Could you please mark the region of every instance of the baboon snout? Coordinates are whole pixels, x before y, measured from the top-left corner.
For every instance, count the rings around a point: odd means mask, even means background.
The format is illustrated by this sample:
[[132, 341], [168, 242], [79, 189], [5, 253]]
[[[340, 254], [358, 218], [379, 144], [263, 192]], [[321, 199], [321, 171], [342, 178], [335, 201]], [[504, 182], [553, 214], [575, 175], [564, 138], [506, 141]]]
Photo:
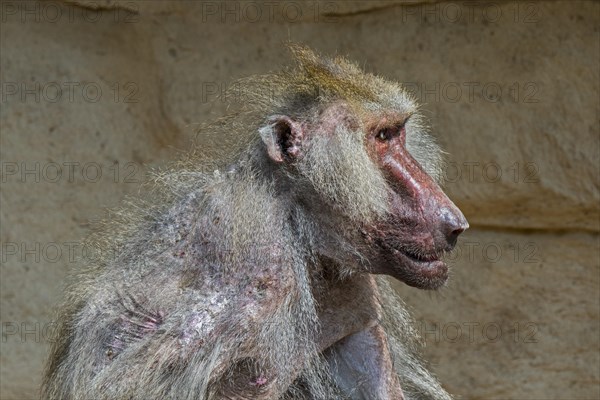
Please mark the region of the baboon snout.
[[470, 226], [460, 210], [447, 196], [440, 187], [423, 169], [406, 150], [400, 148], [395, 156], [386, 159], [386, 165], [390, 180], [396, 192], [397, 200], [397, 207], [395, 211], [399, 215], [411, 215], [408, 225], [420, 227], [421, 233], [427, 232], [429, 246], [433, 245], [438, 251], [448, 251], [453, 249], [456, 244], [458, 236]]

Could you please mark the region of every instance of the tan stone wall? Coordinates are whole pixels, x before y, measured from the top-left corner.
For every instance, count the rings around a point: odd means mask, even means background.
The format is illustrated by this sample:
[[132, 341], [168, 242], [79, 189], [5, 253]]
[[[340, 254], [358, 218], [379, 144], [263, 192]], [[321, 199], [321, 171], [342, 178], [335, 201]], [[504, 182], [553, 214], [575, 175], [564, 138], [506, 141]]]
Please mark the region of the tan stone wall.
[[325, 53], [344, 53], [370, 71], [405, 83], [424, 103], [434, 131], [448, 153], [447, 191], [469, 218], [472, 228], [460, 241], [449, 286], [437, 294], [397, 285], [419, 322], [432, 366], [448, 389], [458, 397], [473, 399], [600, 399], [599, 111], [600, 7], [598, 2], [416, 2], [391, 1], [262, 3], [258, 2], [127, 1], [17, 2], [0, 2], [1, 148], [1, 306], [0, 399], [35, 398], [50, 335], [51, 306], [59, 299], [65, 273], [83, 253], [79, 243], [89, 229], [88, 220], [100, 216], [102, 207], [118, 205], [126, 194], [135, 194], [147, 165], [160, 165], [186, 147], [198, 124], [223, 112], [223, 102], [209, 103], [236, 78], [279, 68], [287, 59], [282, 43], [288, 39], [307, 44]]

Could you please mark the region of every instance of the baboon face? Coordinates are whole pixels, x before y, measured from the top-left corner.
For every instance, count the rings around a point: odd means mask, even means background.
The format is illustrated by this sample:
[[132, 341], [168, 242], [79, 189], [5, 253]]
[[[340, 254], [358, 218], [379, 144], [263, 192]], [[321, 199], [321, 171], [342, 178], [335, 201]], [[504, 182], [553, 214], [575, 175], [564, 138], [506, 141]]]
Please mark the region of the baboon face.
[[[426, 135], [418, 130], [418, 124], [410, 124], [416, 111], [410, 108], [389, 111], [357, 109], [342, 101], [324, 108], [315, 121], [299, 121], [287, 116], [274, 116], [261, 132], [271, 159], [306, 178], [327, 207], [343, 218], [343, 237], [356, 251], [355, 264], [369, 272], [387, 274], [418, 288], [435, 289], [444, 284], [448, 276], [448, 267], [440, 257], [453, 248], [460, 233], [467, 229], [468, 223], [458, 208], [453, 204], [426, 170], [434, 170], [438, 154], [425, 154], [422, 147], [427, 141]], [[347, 262], [347, 254], [342, 257], [335, 257]], [[439, 152], [436, 146], [429, 146], [434, 151]]]
[[439, 186], [425, 171], [423, 167], [407, 149], [407, 135], [418, 135], [420, 132], [411, 132], [409, 121], [411, 114], [389, 113], [385, 115], [380, 115], [367, 125], [366, 130], [365, 147], [371, 158], [384, 175], [388, 186], [389, 211], [386, 216], [362, 231], [367, 240], [373, 243], [374, 257], [373, 262], [375, 271], [392, 275], [410, 285], [427, 289], [434, 289], [444, 284], [448, 276], [448, 267], [441, 258], [444, 253], [453, 249], [460, 234], [469, 226], [462, 213], [444, 193]]

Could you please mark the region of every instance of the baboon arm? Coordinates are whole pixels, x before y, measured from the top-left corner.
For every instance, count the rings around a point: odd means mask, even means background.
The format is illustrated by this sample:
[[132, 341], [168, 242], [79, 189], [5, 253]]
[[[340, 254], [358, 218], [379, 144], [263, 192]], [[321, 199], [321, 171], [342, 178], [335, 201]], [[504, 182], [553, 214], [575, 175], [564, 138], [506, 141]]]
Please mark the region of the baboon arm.
[[377, 325], [346, 337], [334, 345], [325, 352], [335, 383], [352, 399], [399, 400], [404, 399], [403, 393], [393, 367], [385, 332], [381, 326]]

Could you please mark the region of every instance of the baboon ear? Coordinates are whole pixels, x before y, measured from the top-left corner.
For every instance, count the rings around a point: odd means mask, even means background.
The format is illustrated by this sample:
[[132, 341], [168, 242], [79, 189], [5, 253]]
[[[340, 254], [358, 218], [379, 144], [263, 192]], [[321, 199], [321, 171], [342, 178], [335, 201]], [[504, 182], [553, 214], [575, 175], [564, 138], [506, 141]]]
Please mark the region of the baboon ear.
[[275, 162], [280, 163], [287, 161], [292, 161], [298, 159], [301, 155], [301, 150], [304, 134], [301, 124], [284, 115], [276, 115], [269, 118], [266, 125], [259, 129], [260, 135], [267, 148], [268, 155]]

